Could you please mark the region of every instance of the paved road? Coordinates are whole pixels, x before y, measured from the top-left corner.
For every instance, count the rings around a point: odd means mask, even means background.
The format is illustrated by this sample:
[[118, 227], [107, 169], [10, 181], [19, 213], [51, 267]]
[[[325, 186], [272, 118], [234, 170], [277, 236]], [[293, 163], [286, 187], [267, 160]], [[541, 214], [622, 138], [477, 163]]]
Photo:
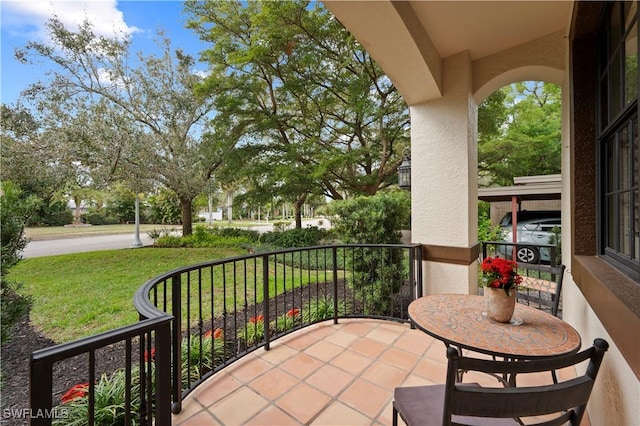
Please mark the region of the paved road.
[[[22, 254], [24, 258], [29, 258], [81, 252], [130, 248], [133, 247], [134, 239], [134, 233], [126, 234], [94, 236], [36, 241], [30, 241]], [[326, 219], [321, 222], [318, 219], [304, 220], [303, 226], [320, 226], [326, 228], [330, 226]], [[143, 245], [152, 245], [153, 241], [145, 232], [140, 232], [140, 239]], [[263, 225], [250, 228], [261, 232], [265, 232], [273, 229], [272, 225]]]
[[[128, 248], [132, 247], [135, 239], [133, 234], [120, 234], [116, 235], [107, 235], [60, 239], [36, 241], [30, 241], [23, 252], [23, 258], [29, 258], [54, 255], [72, 253], [92, 251], [106, 250]], [[152, 245], [152, 239], [145, 233], [140, 233], [140, 239], [143, 245]]]

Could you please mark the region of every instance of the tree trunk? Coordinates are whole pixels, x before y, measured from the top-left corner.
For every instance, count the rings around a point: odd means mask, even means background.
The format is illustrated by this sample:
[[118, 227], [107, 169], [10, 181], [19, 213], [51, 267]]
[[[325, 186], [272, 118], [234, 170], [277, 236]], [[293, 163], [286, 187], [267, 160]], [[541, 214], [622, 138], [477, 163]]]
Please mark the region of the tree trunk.
[[74, 212], [74, 225], [78, 225], [82, 224], [82, 217], [81, 206], [82, 198], [79, 196], [74, 196], [75, 209]]
[[294, 204], [295, 226], [296, 229], [301, 229], [302, 227], [302, 208], [307, 198], [306, 194], [297, 198]]
[[180, 198], [181, 203], [182, 215], [182, 235], [187, 236], [192, 234], [192, 199], [188, 198]]

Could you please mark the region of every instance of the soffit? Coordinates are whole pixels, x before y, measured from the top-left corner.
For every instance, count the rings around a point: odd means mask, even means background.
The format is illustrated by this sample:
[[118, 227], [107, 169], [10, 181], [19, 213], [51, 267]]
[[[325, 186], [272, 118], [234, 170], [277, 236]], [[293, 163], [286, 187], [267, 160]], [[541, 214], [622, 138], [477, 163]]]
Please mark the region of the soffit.
[[423, 1], [355, 0], [325, 0], [324, 4], [345, 27], [349, 30], [380, 65], [396, 86], [409, 105], [441, 97], [441, 62], [443, 58], [467, 50], [472, 60], [476, 60], [558, 31], [567, 32], [574, 1]]

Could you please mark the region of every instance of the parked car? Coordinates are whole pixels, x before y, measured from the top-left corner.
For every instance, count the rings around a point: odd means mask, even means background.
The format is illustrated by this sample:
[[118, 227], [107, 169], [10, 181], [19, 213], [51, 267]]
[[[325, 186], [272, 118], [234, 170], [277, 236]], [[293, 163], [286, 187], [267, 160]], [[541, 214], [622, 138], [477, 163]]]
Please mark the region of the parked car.
[[[558, 244], [560, 241], [561, 219], [559, 211], [524, 211], [518, 213], [517, 232], [517, 242], [523, 242], [538, 245]], [[525, 263], [535, 263], [542, 262], [549, 263], [551, 259], [551, 250], [548, 248], [538, 248], [530, 246], [516, 246], [516, 260]], [[507, 213], [500, 224], [505, 231], [504, 242], [513, 242], [513, 237], [511, 221], [511, 213]], [[498, 251], [508, 257], [511, 257], [511, 246], [505, 246], [498, 247]], [[507, 220], [506, 216], [510, 216]]]

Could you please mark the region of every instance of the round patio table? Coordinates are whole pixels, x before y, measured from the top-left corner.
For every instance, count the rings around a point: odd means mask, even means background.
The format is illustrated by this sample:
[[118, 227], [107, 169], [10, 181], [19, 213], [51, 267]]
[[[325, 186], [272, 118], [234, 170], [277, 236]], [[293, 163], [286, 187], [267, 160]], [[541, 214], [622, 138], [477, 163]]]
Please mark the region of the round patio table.
[[410, 303], [408, 310], [410, 320], [419, 329], [449, 345], [485, 354], [512, 359], [532, 359], [576, 353], [580, 349], [581, 343], [580, 335], [571, 325], [552, 315], [528, 306], [516, 304], [514, 318], [521, 320], [521, 324], [502, 323], [496, 322], [483, 315], [485, 308], [483, 296], [456, 294], [440, 294], [421, 297]]

